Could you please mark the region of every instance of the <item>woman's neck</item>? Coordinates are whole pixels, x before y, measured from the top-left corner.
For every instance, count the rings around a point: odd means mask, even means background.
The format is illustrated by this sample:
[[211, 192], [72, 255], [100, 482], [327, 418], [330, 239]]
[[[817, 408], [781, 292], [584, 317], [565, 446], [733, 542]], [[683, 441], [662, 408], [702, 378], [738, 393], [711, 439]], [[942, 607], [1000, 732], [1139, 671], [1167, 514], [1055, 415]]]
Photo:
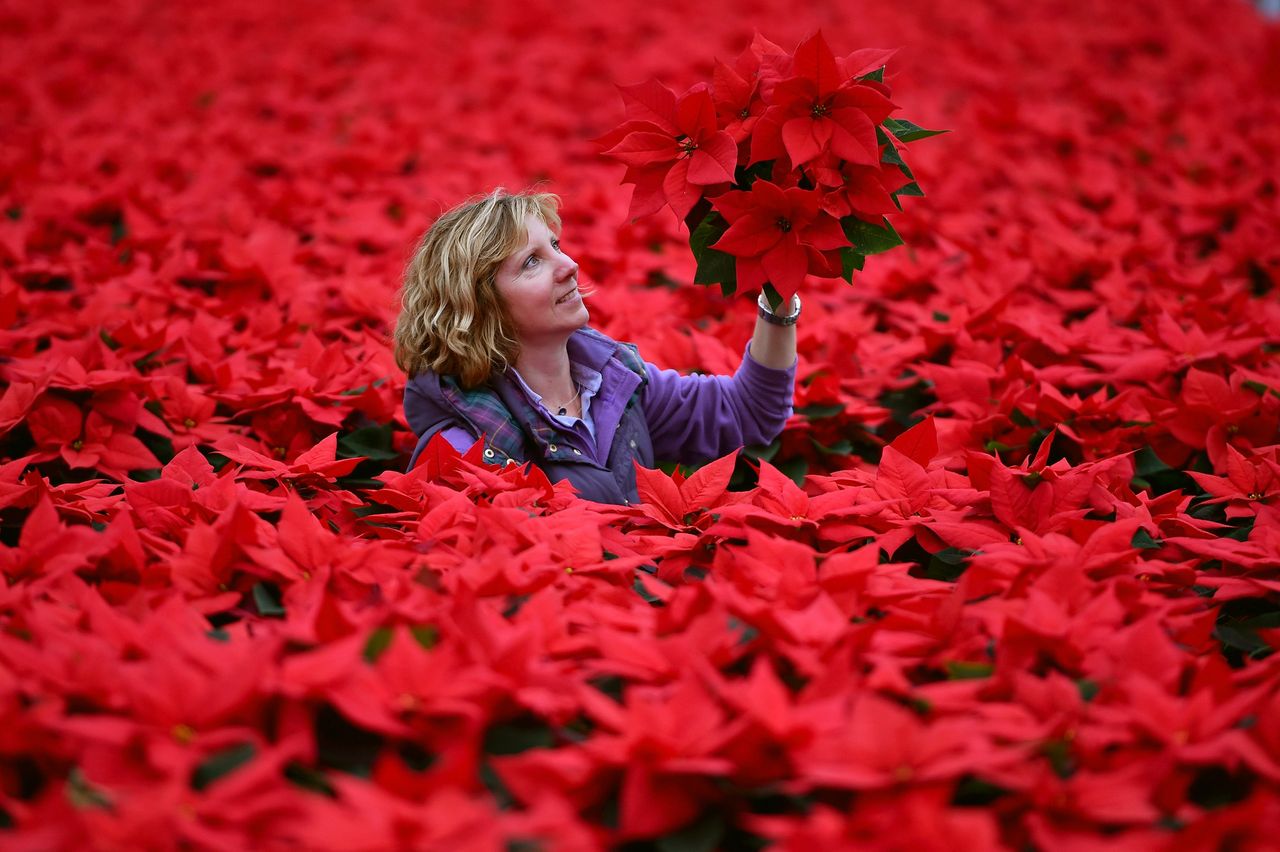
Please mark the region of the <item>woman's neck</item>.
[[524, 382], [536, 393], [547, 400], [548, 404], [562, 405], [568, 402], [575, 392], [567, 349], [567, 340], [534, 343], [523, 342], [517, 359], [516, 368]]

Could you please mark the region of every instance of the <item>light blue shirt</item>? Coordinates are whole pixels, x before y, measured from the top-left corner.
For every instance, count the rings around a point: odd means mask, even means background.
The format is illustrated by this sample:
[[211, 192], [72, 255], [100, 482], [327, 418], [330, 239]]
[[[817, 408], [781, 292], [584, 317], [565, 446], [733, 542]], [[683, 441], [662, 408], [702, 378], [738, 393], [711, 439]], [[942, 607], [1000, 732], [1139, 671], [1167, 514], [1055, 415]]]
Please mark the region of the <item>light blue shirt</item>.
[[548, 417], [566, 427], [577, 429], [580, 424], [585, 427], [594, 445], [596, 435], [594, 423], [590, 411], [590, 400], [599, 392], [603, 378], [601, 373], [583, 364], [570, 360], [571, 377], [580, 389], [580, 398], [582, 414], [580, 418], [569, 415], [562, 416], [550, 411], [542, 402], [542, 397], [531, 389], [515, 369], [511, 371], [515, 376], [520, 388], [534, 405]]

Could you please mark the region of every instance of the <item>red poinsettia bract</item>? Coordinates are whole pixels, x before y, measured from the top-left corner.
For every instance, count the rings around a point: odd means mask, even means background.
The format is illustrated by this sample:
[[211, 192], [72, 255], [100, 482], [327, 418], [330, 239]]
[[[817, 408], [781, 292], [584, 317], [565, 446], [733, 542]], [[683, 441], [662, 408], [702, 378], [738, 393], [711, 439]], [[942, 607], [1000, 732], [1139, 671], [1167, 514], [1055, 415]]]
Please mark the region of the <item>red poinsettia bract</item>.
[[621, 137], [607, 153], [629, 166], [624, 180], [636, 184], [631, 210], [632, 218], [654, 212], [666, 202], [682, 220], [710, 187], [733, 182], [738, 153], [734, 138], [716, 125], [716, 107], [709, 90], [705, 86], [692, 89], [679, 97], [655, 80], [621, 89], [630, 116], [635, 116], [607, 138]]
[[798, 289], [807, 272], [829, 273], [832, 265], [839, 265], [838, 249], [850, 244], [838, 221], [823, 210], [820, 192], [793, 187], [784, 189], [766, 180], [756, 180], [749, 191], [730, 191], [713, 200], [714, 207], [731, 224], [712, 248], [738, 257], [738, 282], [749, 288], [760, 288], [768, 281], [786, 301]]
[[[758, 162], [786, 155], [795, 167], [802, 166], [828, 150], [847, 162], [868, 166], [878, 166], [880, 158], [875, 128], [897, 108], [873, 81], [860, 81], [842, 71], [821, 34], [817, 33], [796, 49], [792, 75], [778, 82], [772, 92], [772, 103], [757, 122], [752, 137], [750, 162]], [[868, 72], [882, 64], [890, 52], [878, 52], [868, 67], [854, 69], [856, 74]]]

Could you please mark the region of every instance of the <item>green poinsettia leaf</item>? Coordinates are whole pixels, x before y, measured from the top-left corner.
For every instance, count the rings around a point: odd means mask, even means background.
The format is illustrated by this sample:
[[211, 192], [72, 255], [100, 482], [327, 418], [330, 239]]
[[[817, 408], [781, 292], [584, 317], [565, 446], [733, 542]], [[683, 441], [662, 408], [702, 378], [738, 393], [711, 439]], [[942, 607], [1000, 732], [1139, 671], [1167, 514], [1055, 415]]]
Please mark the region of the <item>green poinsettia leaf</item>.
[[220, 778], [233, 772], [254, 758], [258, 749], [251, 743], [242, 743], [224, 749], [214, 753], [197, 766], [192, 775], [190, 785], [195, 791], [201, 791]]
[[727, 293], [732, 293], [736, 285], [736, 269], [734, 256], [708, 247], [720, 238], [728, 227], [726, 221], [715, 212], [710, 212], [690, 234], [690, 247], [697, 263], [694, 282], [700, 284], [712, 284], [731, 285]]
[[853, 272], [864, 268], [865, 260], [865, 255], [852, 248], [841, 248], [842, 273], [842, 277], [851, 284]]
[[1131, 540], [1131, 546], [1140, 549], [1160, 549], [1163, 545], [1163, 541], [1152, 537], [1145, 529], [1139, 528], [1134, 534]]
[[884, 122], [884, 126], [897, 137], [900, 141], [909, 142], [950, 132], [949, 130], [932, 130], [921, 127], [908, 120], [887, 118]]
[[379, 461], [386, 461], [397, 458], [400, 454], [392, 447], [392, 428], [388, 425], [375, 425], [361, 428], [339, 437], [338, 444], [338, 455], [342, 458], [354, 458], [359, 457]]
[[875, 225], [851, 216], [841, 220], [842, 227], [854, 250], [859, 254], [868, 255], [882, 253], [905, 243], [887, 219], [882, 217], [883, 225]]

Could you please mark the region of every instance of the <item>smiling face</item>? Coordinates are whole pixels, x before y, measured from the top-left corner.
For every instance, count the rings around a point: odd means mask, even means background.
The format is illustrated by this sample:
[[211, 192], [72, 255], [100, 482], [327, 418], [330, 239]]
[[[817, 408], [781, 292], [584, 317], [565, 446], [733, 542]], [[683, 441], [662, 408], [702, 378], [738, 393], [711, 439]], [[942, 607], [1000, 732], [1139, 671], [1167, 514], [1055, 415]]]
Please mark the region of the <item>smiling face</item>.
[[495, 277], [495, 285], [517, 327], [517, 333], [522, 343], [543, 342], [566, 339], [589, 320], [589, 313], [577, 289], [578, 264], [561, 250], [558, 236], [537, 216], [525, 216], [526, 241], [502, 262]]

